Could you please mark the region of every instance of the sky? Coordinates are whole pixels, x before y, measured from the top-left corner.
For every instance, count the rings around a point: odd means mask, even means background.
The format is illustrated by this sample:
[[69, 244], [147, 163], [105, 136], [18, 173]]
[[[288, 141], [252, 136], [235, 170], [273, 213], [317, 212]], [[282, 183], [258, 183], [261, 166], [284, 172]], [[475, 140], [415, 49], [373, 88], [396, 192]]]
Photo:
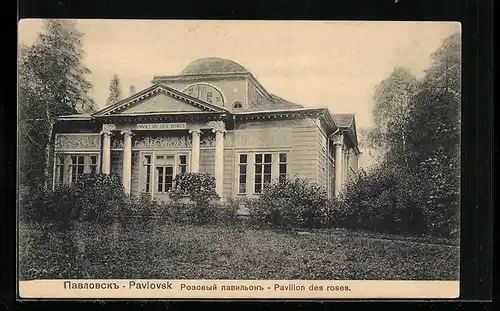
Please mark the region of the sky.
[[[109, 83], [114, 73], [119, 75], [124, 94], [129, 95], [129, 86], [134, 85], [137, 91], [149, 87], [155, 75], [177, 75], [192, 61], [207, 57], [219, 57], [233, 60], [248, 69], [269, 92], [307, 107], [328, 107], [332, 113], [355, 113], [357, 128], [371, 127], [374, 88], [380, 81], [388, 77], [395, 66], [403, 66], [420, 78], [431, 63], [430, 56], [439, 46], [444, 38], [460, 30], [460, 24], [451, 22], [382, 22], [362, 21], [358, 22], [326, 21], [244, 21], [162, 20], [77, 20], [77, 28], [85, 34], [83, 45], [85, 52], [84, 64], [93, 72], [88, 77], [93, 86], [91, 95], [99, 106], [104, 108], [109, 92]], [[32, 44], [38, 33], [43, 31], [43, 20], [25, 19], [19, 23], [19, 43]]]

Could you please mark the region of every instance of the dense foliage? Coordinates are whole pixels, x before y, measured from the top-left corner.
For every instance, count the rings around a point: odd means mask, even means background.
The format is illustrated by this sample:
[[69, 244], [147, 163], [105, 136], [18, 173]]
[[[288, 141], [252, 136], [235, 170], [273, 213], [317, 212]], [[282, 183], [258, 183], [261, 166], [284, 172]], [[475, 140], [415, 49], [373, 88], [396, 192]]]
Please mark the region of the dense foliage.
[[174, 179], [174, 186], [169, 195], [175, 202], [186, 201], [190, 202], [188, 214], [198, 223], [205, 223], [210, 221], [215, 215], [217, 206], [213, 203], [220, 198], [216, 192], [215, 177], [207, 173], [180, 173]]
[[348, 227], [361, 227], [379, 231], [402, 232], [457, 237], [459, 224], [460, 156], [461, 47], [460, 34], [454, 34], [444, 40], [442, 45], [432, 56], [433, 63], [422, 80], [417, 80], [407, 71], [401, 68], [396, 68], [393, 73], [376, 88], [374, 115], [375, 126], [371, 130], [369, 137], [372, 146], [379, 149], [378, 163], [369, 171], [360, 175], [353, 184], [347, 186], [344, 193], [345, 199], [341, 208], [344, 212], [341, 222]]
[[266, 184], [263, 191], [256, 200], [249, 200], [247, 203], [254, 222], [282, 228], [292, 228], [297, 227], [310, 228], [319, 227], [324, 225], [328, 215], [327, 211], [328, 203], [326, 192], [321, 186], [306, 179], [295, 177], [295, 178], [276, 180], [269, 184]]
[[95, 111], [96, 105], [88, 95], [91, 85], [86, 78], [90, 71], [82, 63], [83, 55], [82, 42], [83, 34], [78, 31], [74, 23], [62, 20], [46, 20], [44, 31], [39, 34], [35, 43], [29, 46], [21, 45], [19, 49], [18, 76], [19, 116], [19, 125], [20, 185], [27, 192], [33, 195], [42, 190], [48, 190], [50, 181], [50, 161], [51, 157], [50, 142], [53, 137], [53, 128], [58, 116], [66, 114]]
[[110, 217], [120, 214], [126, 207], [129, 203], [126, 196], [120, 179], [114, 175], [101, 174], [84, 174], [80, 176], [76, 183], [68, 186], [66, 185], [56, 187], [53, 191], [48, 191], [34, 196], [36, 200], [22, 201], [23, 209], [21, 213], [22, 218], [29, 221], [48, 222], [54, 222], [64, 227], [70, 226], [75, 220], [86, 221], [94, 221], [109, 220]]

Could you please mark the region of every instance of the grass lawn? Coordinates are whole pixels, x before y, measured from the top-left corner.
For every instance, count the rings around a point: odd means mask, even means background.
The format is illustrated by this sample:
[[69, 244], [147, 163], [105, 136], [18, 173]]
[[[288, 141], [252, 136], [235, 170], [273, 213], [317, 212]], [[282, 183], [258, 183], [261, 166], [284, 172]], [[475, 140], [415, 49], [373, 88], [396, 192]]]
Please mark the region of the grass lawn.
[[63, 233], [38, 225], [21, 224], [19, 228], [19, 265], [20, 279], [67, 279], [71, 278], [156, 279], [349, 279], [353, 280], [379, 279], [457, 280], [459, 271], [459, 246], [428, 244], [397, 240], [388, 240], [355, 234], [346, 230], [320, 230], [307, 234], [274, 231], [269, 229], [259, 229], [172, 224], [161, 220], [134, 219], [126, 222], [107, 225], [87, 223], [79, 223], [69, 232]]

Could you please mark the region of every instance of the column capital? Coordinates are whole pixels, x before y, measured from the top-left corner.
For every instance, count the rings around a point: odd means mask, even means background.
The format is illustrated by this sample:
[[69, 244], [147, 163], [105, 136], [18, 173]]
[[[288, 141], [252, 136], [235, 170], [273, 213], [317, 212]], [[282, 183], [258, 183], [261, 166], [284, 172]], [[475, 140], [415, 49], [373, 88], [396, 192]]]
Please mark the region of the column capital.
[[210, 121], [206, 124], [211, 128], [213, 133], [220, 132], [225, 133], [227, 132], [225, 127], [225, 123], [222, 121]]
[[112, 136], [113, 134], [114, 133], [109, 130], [103, 130], [99, 133], [102, 135]]
[[121, 133], [122, 135], [127, 136], [131, 136], [136, 135], [131, 131], [133, 130], [122, 130]]
[[332, 141], [335, 146], [338, 146], [343, 145], [343, 134], [335, 134], [337, 135], [332, 135], [331, 138]]
[[188, 130], [189, 134], [192, 134], [197, 133], [199, 136], [202, 132], [201, 129], [197, 128], [193, 128]]
[[114, 124], [103, 124], [102, 127], [102, 131], [109, 131], [116, 130], [116, 125]]

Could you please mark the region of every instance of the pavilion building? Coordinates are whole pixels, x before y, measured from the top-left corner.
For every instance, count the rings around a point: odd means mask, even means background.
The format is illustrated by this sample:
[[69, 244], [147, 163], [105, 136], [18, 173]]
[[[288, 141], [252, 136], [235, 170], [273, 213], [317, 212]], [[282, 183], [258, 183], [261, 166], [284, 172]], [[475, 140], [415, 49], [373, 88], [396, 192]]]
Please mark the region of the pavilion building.
[[55, 129], [53, 186], [76, 182], [81, 174], [89, 172], [101, 172], [120, 175], [126, 192], [131, 194], [148, 193], [159, 199], [167, 199], [176, 175], [183, 172], [206, 172], [215, 175], [217, 193], [222, 197], [257, 196], [262, 190], [264, 184], [280, 178], [297, 176], [308, 179], [325, 187], [329, 197], [338, 195], [347, 179], [357, 172], [359, 154], [354, 114], [333, 114], [326, 108], [305, 108], [268, 92], [248, 70], [233, 61], [217, 58], [204, 58], [190, 64], [177, 76], [154, 76], [151, 86], [92, 114], [67, 115], [60, 117]]

